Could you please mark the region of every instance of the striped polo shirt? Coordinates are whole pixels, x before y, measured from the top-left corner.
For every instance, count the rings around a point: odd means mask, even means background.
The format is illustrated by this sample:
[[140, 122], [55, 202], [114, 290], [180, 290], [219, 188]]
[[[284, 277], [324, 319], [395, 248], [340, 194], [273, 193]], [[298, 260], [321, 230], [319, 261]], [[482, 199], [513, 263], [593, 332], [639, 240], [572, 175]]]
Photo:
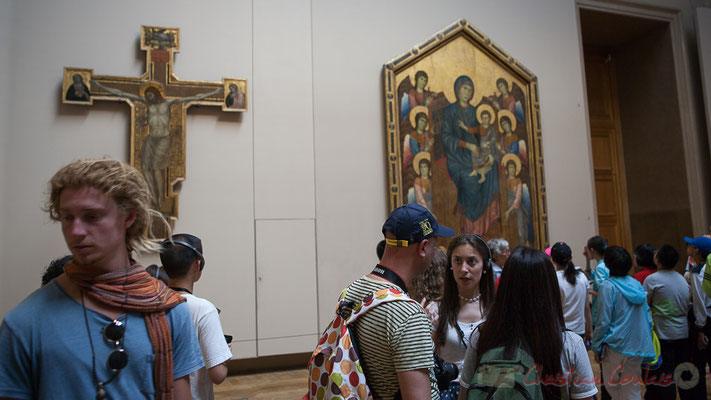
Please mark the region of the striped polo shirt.
[[[426, 368], [429, 369], [431, 395], [433, 399], [440, 399], [439, 392], [432, 368], [434, 364], [433, 357], [434, 346], [432, 341], [430, 324], [421, 306], [412, 302], [394, 301], [379, 305], [358, 319], [352, 327], [368, 384], [375, 393], [378, 399], [392, 399], [399, 389], [397, 372]], [[390, 282], [375, 280], [364, 276], [351, 284], [347, 289], [346, 299], [358, 303], [366, 296], [378, 290], [389, 288], [401, 289]]]

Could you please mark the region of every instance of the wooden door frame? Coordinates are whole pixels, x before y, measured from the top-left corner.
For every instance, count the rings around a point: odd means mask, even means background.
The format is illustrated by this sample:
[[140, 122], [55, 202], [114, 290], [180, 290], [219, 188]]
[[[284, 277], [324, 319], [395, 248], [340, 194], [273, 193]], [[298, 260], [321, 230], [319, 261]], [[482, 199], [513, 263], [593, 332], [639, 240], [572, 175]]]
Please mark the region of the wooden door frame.
[[[705, 167], [704, 158], [708, 157], [706, 153], [707, 146], [701, 144], [699, 116], [702, 111], [694, 100], [691, 88], [691, 73], [688, 50], [680, 9], [665, 8], [610, 0], [576, 0], [576, 13], [581, 66], [585, 77], [582, 33], [580, 21], [580, 10], [590, 10], [660, 21], [668, 23], [670, 30], [676, 83], [687, 179], [691, 218], [694, 235], [706, 233], [709, 213], [705, 203], [705, 192], [706, 184], [703, 173]], [[586, 127], [589, 153], [590, 183], [595, 193], [594, 175], [587, 96], [587, 84], [583, 78], [584, 105], [586, 116]], [[595, 214], [596, 232], [599, 228], [597, 222], [597, 200], [593, 198]]]
[[[624, 150], [622, 138], [622, 131], [615, 61], [611, 56], [605, 63], [610, 93], [610, 110], [614, 124], [615, 138], [614, 136], [615, 156], [612, 160], [611, 158], [613, 175], [615, 175], [616, 191], [618, 203], [616, 207], [617, 222], [620, 229], [619, 234], [619, 242], [613, 244], [624, 247], [630, 250], [633, 248], [631, 231], [631, 226], [629, 212], [629, 201], [627, 188], [626, 169], [624, 158]], [[594, 182], [597, 180], [594, 163], [593, 164], [593, 170]], [[590, 127], [591, 116], [588, 112], [587, 120]], [[592, 128], [590, 128], [590, 139], [592, 142]], [[599, 224], [599, 215], [596, 215], [596, 222]], [[592, 145], [591, 147], [591, 161], [592, 159]], [[584, 83], [587, 85], [587, 76]], [[598, 211], [596, 203], [596, 213]], [[586, 101], [588, 100], [586, 92]], [[597, 192], [595, 198], [597, 201]], [[597, 227], [599, 233], [599, 225]]]

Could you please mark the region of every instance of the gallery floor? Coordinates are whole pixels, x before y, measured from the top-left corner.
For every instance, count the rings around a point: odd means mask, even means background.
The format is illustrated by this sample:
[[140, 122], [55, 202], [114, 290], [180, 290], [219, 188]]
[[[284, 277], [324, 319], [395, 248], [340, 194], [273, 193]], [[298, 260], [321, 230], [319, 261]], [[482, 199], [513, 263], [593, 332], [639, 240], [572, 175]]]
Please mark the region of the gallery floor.
[[306, 392], [307, 380], [307, 370], [304, 368], [294, 370], [230, 376], [222, 384], [214, 387], [215, 396], [215, 400], [300, 400]]
[[[294, 370], [229, 376], [223, 384], [215, 387], [215, 400], [300, 400], [306, 391], [307, 373], [305, 367]], [[590, 354], [595, 375], [599, 377], [599, 368], [594, 362], [591, 351]], [[711, 388], [711, 374], [706, 374], [707, 387]], [[711, 395], [707, 398], [711, 400]]]

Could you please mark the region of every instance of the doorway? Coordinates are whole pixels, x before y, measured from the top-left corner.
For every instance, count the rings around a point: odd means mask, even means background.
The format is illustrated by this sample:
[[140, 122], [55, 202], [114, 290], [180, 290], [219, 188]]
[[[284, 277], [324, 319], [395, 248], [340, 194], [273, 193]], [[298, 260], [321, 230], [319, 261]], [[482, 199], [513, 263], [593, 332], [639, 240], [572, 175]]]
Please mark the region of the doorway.
[[590, 9], [580, 8], [579, 13], [583, 47], [595, 184], [599, 233], [608, 239], [609, 243], [627, 248], [631, 252], [638, 244], [649, 243], [656, 247], [667, 242], [680, 250], [684, 249], [683, 237], [693, 233], [686, 165], [670, 26], [668, 21], [643, 18]]

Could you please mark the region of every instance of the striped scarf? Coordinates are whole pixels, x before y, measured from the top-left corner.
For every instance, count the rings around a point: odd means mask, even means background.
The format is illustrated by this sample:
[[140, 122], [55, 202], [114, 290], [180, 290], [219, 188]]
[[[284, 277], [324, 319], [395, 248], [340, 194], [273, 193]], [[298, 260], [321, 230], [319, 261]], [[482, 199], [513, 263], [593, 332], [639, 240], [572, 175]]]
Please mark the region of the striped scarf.
[[171, 290], [162, 281], [152, 278], [142, 266], [131, 259], [131, 265], [128, 269], [115, 271], [98, 275], [93, 271], [71, 262], [65, 266], [65, 272], [70, 280], [79, 286], [91, 298], [99, 303], [126, 311], [143, 312], [148, 333], [152, 346], [155, 359], [153, 374], [157, 400], [169, 400], [173, 398], [173, 365], [171, 332], [165, 312], [186, 300], [182, 296]]

